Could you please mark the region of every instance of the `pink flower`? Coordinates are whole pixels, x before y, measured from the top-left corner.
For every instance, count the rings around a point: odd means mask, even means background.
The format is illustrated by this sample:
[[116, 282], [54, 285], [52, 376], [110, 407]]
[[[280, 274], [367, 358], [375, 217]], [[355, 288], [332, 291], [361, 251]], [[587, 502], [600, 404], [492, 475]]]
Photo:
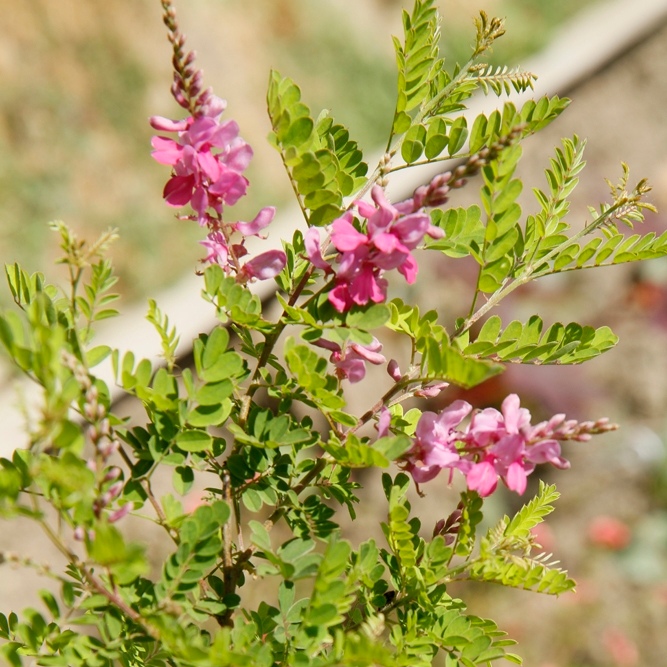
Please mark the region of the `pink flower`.
[[244, 264], [239, 273], [239, 277], [242, 281], [256, 278], [259, 280], [265, 280], [274, 277], [280, 273], [286, 264], [286, 256], [284, 252], [280, 250], [269, 250], [255, 257]]
[[[473, 460], [478, 456], [477, 451], [484, 450], [483, 458], [472, 466], [466, 476], [468, 487], [479, 492], [483, 497], [495, 491], [498, 478], [502, 479], [508, 488], [520, 494], [524, 494], [527, 484], [527, 476], [533, 472], [536, 463], [555, 462], [560, 463], [560, 445], [552, 440], [539, 443], [532, 442], [529, 410], [520, 407], [519, 397], [512, 393], [503, 400], [500, 412], [492, 408], [485, 409], [473, 415], [467, 434], [467, 443]], [[492, 482], [492, 470], [495, 477]]]
[[592, 434], [601, 433], [616, 428], [605, 419], [579, 423], [573, 420], [565, 420], [564, 415], [556, 415], [547, 421], [532, 427], [530, 411], [520, 406], [519, 397], [512, 393], [503, 401], [500, 412], [492, 407], [474, 412], [467, 428], [457, 428], [472, 409], [465, 401], [456, 401], [439, 414], [424, 411], [417, 425], [413, 446], [403, 457], [401, 465], [410, 472], [418, 484], [434, 478], [443, 469], [458, 470], [465, 475], [468, 488], [477, 492], [484, 497], [494, 492], [500, 480], [512, 491], [523, 495], [527, 486], [527, 478], [538, 464], [547, 463], [561, 469], [569, 468], [569, 462], [561, 456], [560, 440], [584, 440]]
[[251, 222], [224, 223], [222, 219], [223, 206], [235, 204], [246, 192], [248, 181], [241, 173], [246, 169], [252, 156], [252, 149], [238, 136], [239, 128], [235, 121], [220, 122], [220, 118], [226, 103], [209, 93], [200, 109], [199, 115], [178, 121], [159, 117], [150, 118], [151, 125], [157, 130], [177, 133], [176, 139], [160, 136], [152, 137], [153, 157], [162, 164], [172, 166], [173, 172], [162, 193], [168, 205], [178, 207], [191, 206], [199, 223], [208, 227], [210, 231], [205, 240], [200, 243], [209, 251], [203, 262], [220, 264], [227, 273], [238, 271], [239, 283], [256, 278], [262, 280], [276, 276], [286, 265], [286, 254], [280, 250], [271, 250], [249, 260], [239, 269], [238, 260], [247, 254], [243, 239], [237, 244], [230, 240], [234, 232], [246, 236], [259, 236], [275, 217], [275, 207], [263, 207]]
[[245, 236], [260, 236], [260, 231], [267, 227], [273, 219], [276, 211], [275, 207], [266, 207], [261, 209], [252, 222], [237, 222], [231, 225], [238, 232]]
[[[411, 253], [423, 240], [425, 235], [440, 239], [444, 232], [431, 224], [429, 216], [423, 212], [404, 212], [388, 203], [381, 187], [376, 185], [372, 188], [371, 196], [375, 205], [361, 201], [355, 202], [359, 216], [366, 219], [365, 232], [355, 228], [353, 214], [349, 211], [331, 224], [331, 242], [338, 254], [334, 261], [339, 265], [335, 273], [334, 287], [329, 293], [329, 300], [339, 312], [345, 312], [355, 305], [364, 305], [370, 302], [380, 303], [386, 299], [387, 282], [382, 276], [384, 271], [396, 269], [403, 275], [408, 283], [413, 283], [417, 274], [417, 264]], [[306, 236], [306, 250], [312, 263], [317, 267], [328, 271], [332, 270], [323, 258], [319, 243], [319, 233], [310, 229]]]
[[207, 248], [209, 252], [205, 259], [202, 261], [210, 263], [217, 263], [226, 269], [228, 265], [229, 249], [226, 241], [221, 231], [214, 231], [209, 233], [206, 239], [200, 242], [200, 244]]
[[485, 497], [491, 494], [497, 488], [498, 476], [494, 464], [494, 459], [491, 455], [483, 460], [473, 465], [468, 472], [466, 476], [467, 485], [469, 490], [473, 490], [478, 492], [480, 496]]
[[366, 371], [366, 361], [375, 365], [381, 365], [387, 361], [380, 351], [383, 345], [374, 337], [372, 341], [368, 346], [353, 342], [343, 348], [336, 343], [322, 339], [318, 340], [315, 344], [331, 351], [330, 360], [336, 368], [336, 376], [340, 379], [347, 379], [352, 383], [357, 383], [365, 377]]
[[119, 508], [111, 512], [108, 517], [108, 522], [113, 523], [118, 522], [128, 514], [129, 514], [133, 507], [133, 503], [126, 503]]
[[309, 228], [304, 236], [304, 243], [307, 254], [311, 262], [315, 267], [323, 270], [327, 273], [333, 272], [331, 266], [326, 262], [322, 255], [320, 244], [320, 238], [319, 229], [315, 227]]
[[241, 174], [247, 167], [252, 156], [252, 149], [238, 136], [239, 128], [235, 121], [219, 122], [219, 106], [215, 108], [216, 115], [204, 115], [196, 118], [190, 117], [180, 121], [172, 121], [159, 117], [152, 117], [150, 125], [159, 130], [179, 133], [177, 140], [159, 136], [152, 138], [153, 156], [156, 161], [173, 167], [173, 173], [164, 190], [163, 196], [170, 206], [181, 207], [190, 204], [195, 211], [200, 224], [207, 224], [210, 219], [209, 208], [220, 214], [224, 204], [232, 205], [245, 194], [249, 182]]
[[416, 428], [414, 445], [404, 457], [405, 469], [409, 471], [417, 483], [421, 483], [431, 480], [444, 468], [457, 468], [465, 470], [468, 466], [468, 462], [462, 459], [456, 444], [465, 434], [455, 429], [473, 408], [468, 402], [457, 400], [439, 414], [428, 412], [422, 413]]
[[395, 359], [391, 359], [388, 364], [387, 371], [390, 376], [395, 382], [399, 382], [402, 378], [402, 374], [398, 363]]

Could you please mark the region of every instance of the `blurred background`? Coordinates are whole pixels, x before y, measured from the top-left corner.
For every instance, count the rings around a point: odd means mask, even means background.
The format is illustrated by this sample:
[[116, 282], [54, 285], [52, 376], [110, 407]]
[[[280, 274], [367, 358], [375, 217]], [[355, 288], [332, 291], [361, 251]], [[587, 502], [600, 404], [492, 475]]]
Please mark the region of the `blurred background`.
[[[576, 593], [557, 600], [521, 591], [473, 585], [451, 591], [469, 601], [472, 612], [493, 618], [520, 643], [519, 652], [530, 667], [628, 667], [663, 664], [667, 649], [667, 451], [667, 260], [640, 265], [561, 275], [516, 292], [500, 311], [505, 322], [539, 312], [551, 321], [609, 324], [622, 339], [616, 349], [582, 367], [515, 367], [470, 393], [444, 393], [431, 410], [462, 396], [477, 406], [498, 406], [508, 392], [518, 393], [537, 421], [560, 411], [577, 420], [607, 416], [623, 426], [619, 432], [566, 450], [573, 464], [570, 472], [544, 471], [545, 478], [556, 483], [564, 496], [538, 536], [546, 551], [553, 550], [580, 585]], [[57, 241], [46, 222], [62, 218], [82, 236], [91, 239], [109, 227], [118, 228], [121, 238], [112, 250], [125, 305], [142, 300], [197, 269], [203, 233], [195, 224], [177, 221], [160, 196], [168, 172], [150, 158], [149, 115], [181, 116], [181, 110], [170, 97], [170, 55], [157, 0], [116, 0], [112, 3], [77, 0], [0, 0], [4, 27], [0, 51], [0, 262], [21, 262], [28, 271], [43, 270], [56, 281], [65, 277], [49, 264], [58, 255]], [[366, 152], [372, 155], [385, 143], [394, 102], [394, 59], [390, 34], [401, 35], [400, 0], [201, 0], [177, 5], [180, 24], [214, 92], [228, 100], [227, 117], [236, 119], [256, 155], [249, 171], [250, 193], [233, 211], [246, 220], [264, 205], [290, 206], [290, 189], [278, 156], [264, 141], [269, 129], [263, 98], [270, 67], [294, 78], [315, 115], [324, 107], [347, 126]], [[561, 137], [576, 133], [588, 139], [588, 167], [573, 198], [572, 219], [587, 217], [586, 205], [596, 205], [606, 197], [604, 178], [619, 179], [621, 159], [630, 165], [632, 181], [648, 176], [655, 188], [654, 203], [667, 211], [667, 26], [656, 25], [641, 40], [568, 91], [575, 102], [557, 122], [525, 144], [521, 175], [525, 181], [523, 202], [528, 213], [536, 208], [529, 188], [544, 186], [543, 170]], [[443, 49], [452, 64], [466, 59], [475, 34], [471, 22], [480, 9], [507, 19], [507, 33], [492, 52], [492, 63], [520, 64], [547, 46], [593, 5], [602, 10], [609, 0], [450, 0], [441, 2]], [[474, 276], [468, 263], [425, 256], [422, 280], [410, 288], [397, 281], [393, 294], [441, 309], [449, 322], [469, 304]], [[429, 484], [419, 507], [428, 517], [456, 503], [457, 491], [438, 478]], [[519, 507], [518, 497], [502, 492], [488, 505], [489, 522]], [[10, 534], [0, 525], [0, 549], [30, 550], [31, 535]], [[1, 606], [20, 608], [31, 602], [10, 591], [5, 565], [0, 577]], [[475, 204], [478, 184], [472, 182], [449, 202], [454, 206]], [[645, 231], [665, 229], [666, 217], [660, 213], [645, 222]], [[608, 27], [601, 23], [586, 39], [604, 43]], [[375, 526], [382, 518], [382, 503], [365, 514]], [[349, 528], [349, 536], [368, 535], [368, 525]], [[9, 291], [0, 289], [0, 306], [10, 304]]]

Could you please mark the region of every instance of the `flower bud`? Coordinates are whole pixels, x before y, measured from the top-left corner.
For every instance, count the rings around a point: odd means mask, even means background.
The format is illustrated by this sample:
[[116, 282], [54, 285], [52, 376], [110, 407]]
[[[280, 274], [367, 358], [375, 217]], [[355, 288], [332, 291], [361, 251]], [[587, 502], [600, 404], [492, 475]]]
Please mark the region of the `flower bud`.
[[121, 474], [121, 470], [118, 466], [114, 466], [107, 471], [104, 477], [103, 481], [108, 482], [113, 481], [119, 478]]
[[108, 519], [109, 523], [114, 523], [120, 520], [126, 516], [131, 511], [132, 507], [132, 503], [127, 503], [115, 511], [114, 511], [109, 514]]
[[111, 500], [117, 497], [122, 491], [124, 484], [122, 481], [118, 481], [110, 486], [106, 493], [105, 492], [104, 497], [108, 497], [107, 504]]
[[387, 371], [391, 378], [396, 382], [400, 381], [402, 374], [399, 367], [398, 363], [395, 359], [391, 359], [387, 366]]

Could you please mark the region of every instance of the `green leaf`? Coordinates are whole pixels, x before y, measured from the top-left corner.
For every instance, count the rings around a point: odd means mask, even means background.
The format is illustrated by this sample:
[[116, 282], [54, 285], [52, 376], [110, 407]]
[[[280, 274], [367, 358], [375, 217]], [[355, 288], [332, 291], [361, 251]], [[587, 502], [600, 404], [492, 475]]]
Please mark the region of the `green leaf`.
[[431, 212], [431, 220], [434, 225], [442, 229], [446, 233], [442, 239], [427, 241], [427, 248], [441, 251], [451, 257], [458, 258], [467, 256], [473, 253], [473, 248], [479, 248], [483, 245], [485, 233], [484, 225], [481, 219], [481, 209], [477, 206], [472, 206], [468, 209], [458, 208], [452, 208], [445, 210], [436, 209]]
[[194, 472], [192, 468], [185, 466], [178, 466], [173, 470], [172, 483], [176, 492], [182, 495], [186, 495], [191, 489], [194, 483]]
[[423, 154], [427, 135], [426, 128], [422, 125], [418, 124], [411, 127], [406, 134], [402, 143], [401, 152], [403, 159], [409, 164], [418, 160]]
[[252, 543], [264, 552], [271, 552], [271, 540], [268, 531], [262, 523], [254, 520], [249, 520], [248, 525], [251, 531], [251, 539]]
[[446, 148], [449, 140], [447, 136], [447, 125], [443, 118], [435, 117], [428, 123], [424, 150], [426, 158], [430, 160], [439, 156]]
[[187, 452], [202, 452], [211, 449], [213, 442], [213, 437], [204, 431], [195, 429], [181, 431], [176, 438], [176, 445], [181, 449]]
[[285, 147], [293, 146], [294, 147], [299, 147], [308, 141], [313, 133], [314, 123], [310, 117], [305, 116], [292, 121], [289, 127], [282, 137], [282, 142]]
[[448, 151], [451, 157], [452, 156], [459, 152], [465, 143], [468, 135], [467, 122], [464, 116], [460, 116], [455, 119], [450, 128], [448, 136]]
[[398, 94], [392, 134], [401, 134], [409, 129], [411, 121], [409, 113], [428, 100], [432, 80], [441, 65], [438, 55], [439, 34], [437, 13], [431, 0], [417, 0], [411, 14], [404, 10], [403, 16], [404, 40], [402, 44], [398, 39], [394, 38], [394, 44], [398, 69]]
[[315, 123], [312, 119], [308, 107], [301, 102], [301, 91], [293, 81], [273, 71], [270, 77], [267, 99], [272, 128], [271, 142], [283, 153], [283, 161], [300, 199], [309, 225], [326, 225], [342, 213], [343, 197], [351, 194], [363, 185], [367, 167], [356, 142], [350, 140], [348, 131], [341, 125], [337, 124], [324, 112]]
[[617, 336], [607, 327], [593, 328], [571, 323], [566, 326], [556, 323], [543, 332], [543, 321], [535, 314], [525, 324], [514, 320], [503, 331], [499, 316], [493, 316], [485, 323], [476, 339], [464, 348], [463, 354], [495, 360], [537, 364], [577, 364], [611, 349], [618, 341]]
[[506, 518], [507, 521], [504, 530], [504, 535], [514, 538], [523, 539], [529, 538], [531, 529], [542, 522], [546, 516], [552, 512], [554, 508], [552, 504], [560, 497], [555, 485], [547, 485], [540, 479], [539, 489], [538, 494], [521, 509], [510, 521]]
[[107, 358], [111, 353], [111, 348], [105, 345], [101, 345], [90, 349], [86, 353], [86, 366], [92, 369]]
[[425, 341], [426, 376], [431, 380], [442, 380], [450, 382], [464, 388], [471, 388], [504, 371], [504, 366], [476, 359], [443, 342], [438, 342], [432, 338]]
[[355, 308], [348, 313], [346, 319], [346, 325], [367, 331], [381, 327], [390, 319], [390, 308], [385, 304], [373, 304], [362, 308]]

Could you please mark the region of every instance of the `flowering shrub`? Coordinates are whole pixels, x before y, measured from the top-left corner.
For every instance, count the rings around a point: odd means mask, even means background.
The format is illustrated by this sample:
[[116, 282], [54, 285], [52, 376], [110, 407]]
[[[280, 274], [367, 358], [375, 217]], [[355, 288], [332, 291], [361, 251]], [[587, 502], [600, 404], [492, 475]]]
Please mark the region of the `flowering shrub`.
[[[565, 139], [548, 168], [546, 191], [536, 190], [538, 212], [525, 216], [517, 200], [522, 184], [514, 175], [523, 139], [555, 120], [568, 103], [557, 97], [512, 104], [470, 122], [462, 111], [475, 90], [498, 95], [530, 88], [534, 76], [518, 70], [493, 70], [483, 64], [483, 55], [503, 33], [502, 22], [480, 14], [471, 60], [449, 71], [438, 54], [438, 19], [433, 0], [418, 0], [404, 19], [404, 40], [395, 40], [398, 68], [397, 103], [385, 154], [371, 174], [355, 141], [326, 112], [313, 119], [294, 82], [272, 71], [268, 93], [270, 140], [280, 153], [304, 219], [282, 249], [250, 254], [244, 239], [270, 234], [275, 208], [263, 207], [252, 221], [228, 221], [228, 211], [248, 190], [244, 172], [253, 154], [232, 119], [222, 120], [225, 103], [204, 87], [193, 52], [186, 52], [171, 0], [161, 0], [173, 52], [174, 98], [189, 115], [176, 121], [154, 116], [153, 158], [172, 169], [163, 193], [166, 203], [207, 229], [202, 287], [220, 324], [192, 341], [192, 367], [180, 368], [175, 352], [179, 336], [153, 300], [147, 314], [162, 340], [163, 366], [92, 343], [95, 322], [112, 315], [114, 276], [104, 253], [112, 234], [89, 246], [57, 223], [71, 284], [63, 291], [17, 265], [6, 267], [9, 287], [18, 309], [0, 315], [0, 340], [13, 363], [43, 389], [41, 414], [28, 428], [26, 446], [0, 462], [0, 511], [5, 520], [25, 516], [38, 525], [68, 562], [64, 572], [43, 569], [60, 584], [61, 597], [42, 591], [46, 610], [0, 615], [1, 656], [13, 666], [30, 656], [40, 665], [180, 665], [406, 666], [439, 664], [473, 666], [521, 659], [507, 650], [513, 643], [492, 621], [472, 615], [447, 590], [453, 581], [484, 581], [556, 595], [572, 590], [574, 582], [541, 551], [532, 531], [554, 507], [556, 487], [540, 482], [537, 493], [518, 513], [481, 532], [484, 501], [501, 484], [522, 495], [536, 466], [570, 467], [560, 448], [614, 428], [606, 419], [578, 423], [560, 414], [536, 425], [516, 394], [507, 395], [500, 410], [456, 400], [440, 411], [423, 411], [422, 398], [446, 397], [449, 386], [471, 388], [502, 372], [506, 364], [579, 364], [608, 350], [617, 342], [610, 328], [544, 322], [540, 316], [504, 324], [491, 310], [512, 291], [534, 279], [559, 272], [642, 260], [667, 255], [667, 235], [624, 233], [644, 217], [646, 182], [629, 189], [627, 167], [607, 202], [591, 212], [592, 220], [573, 229], [567, 219], [568, 199], [583, 166], [583, 142]], [[390, 274], [395, 268], [410, 284], [418, 280], [417, 248], [454, 260], [470, 256], [479, 266], [470, 311], [447, 331], [435, 311], [424, 312], [391, 296]], [[351, 473], [360, 468], [382, 468], [387, 510], [378, 510], [386, 543], [350, 543], [339, 535], [343, 507], [355, 518], [358, 485]], [[428, 483], [443, 471], [452, 482], [458, 469], [463, 488], [458, 505], [447, 509], [431, 529], [410, 515], [409, 490], [428, 494]], [[385, 188], [398, 168], [455, 161], [406, 200], [391, 204]], [[170, 545], [165, 561], [149, 567], [146, 542], [128, 540], [123, 531], [131, 516], [158, 523]], [[345, 401], [346, 383], [364, 383], [368, 363], [387, 367], [386, 390], [363, 412]], [[143, 405], [146, 418], [133, 422], [115, 415], [109, 387], [94, 373], [109, 358], [119, 387]], [[251, 283], [275, 278], [282, 312], [276, 321], [267, 319]], [[472, 186], [473, 178], [481, 179], [481, 208], [444, 208], [453, 189]], [[410, 358], [405, 369], [382, 353], [385, 332], [406, 343]], [[276, 593], [254, 605], [240, 594], [255, 581], [274, 580]], [[197, 506], [186, 508], [182, 499], [200, 479], [216, 479]], [[158, 498], [151, 482], [165, 470], [171, 471], [173, 492]], [[35, 563], [11, 553], [1, 559], [31, 568]]]

